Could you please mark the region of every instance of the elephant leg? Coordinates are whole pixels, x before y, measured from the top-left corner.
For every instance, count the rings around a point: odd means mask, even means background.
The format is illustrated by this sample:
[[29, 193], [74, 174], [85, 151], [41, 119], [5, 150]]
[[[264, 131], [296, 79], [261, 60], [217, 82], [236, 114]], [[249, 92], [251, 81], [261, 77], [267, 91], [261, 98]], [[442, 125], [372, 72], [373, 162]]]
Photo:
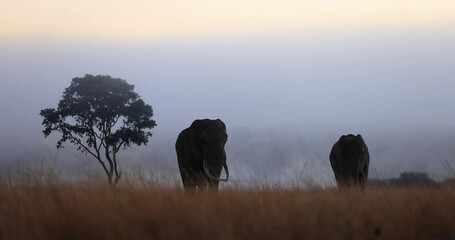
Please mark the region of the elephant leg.
[[196, 183], [198, 191], [205, 191], [207, 188], [207, 180], [204, 174], [202, 172], [196, 175]]
[[196, 191], [196, 185], [192, 185], [190, 186], [184, 186], [184, 191], [187, 193], [194, 194]]
[[336, 170], [335, 173], [335, 177], [337, 184], [337, 186], [342, 188], [345, 187], [349, 186], [349, 182], [348, 177], [341, 171], [343, 170]]
[[368, 154], [368, 158], [362, 169], [360, 174], [361, 174], [360, 176], [362, 188], [363, 186], [364, 188], [367, 184], [368, 180], [368, 172], [369, 168], [368, 170], [369, 164], [369, 156]]
[[198, 191], [204, 191], [206, 190], [208, 185], [207, 180], [203, 177], [202, 177], [198, 178], [198, 180], [197, 187], [198, 185]]
[[197, 182], [195, 175], [191, 169], [185, 168], [180, 168], [180, 172], [182, 179], [182, 181], [185, 191], [194, 191], [196, 190]]
[[338, 187], [343, 188], [348, 188], [352, 186], [354, 184], [355, 184], [352, 177], [344, 175], [341, 176], [340, 175], [337, 181], [337, 183]]
[[363, 173], [361, 172], [359, 175], [359, 183], [360, 187], [365, 188], [365, 187], [367, 183], [367, 176]]
[[219, 182], [220, 181], [210, 180], [209, 181], [209, 186], [211, 190], [218, 190]]

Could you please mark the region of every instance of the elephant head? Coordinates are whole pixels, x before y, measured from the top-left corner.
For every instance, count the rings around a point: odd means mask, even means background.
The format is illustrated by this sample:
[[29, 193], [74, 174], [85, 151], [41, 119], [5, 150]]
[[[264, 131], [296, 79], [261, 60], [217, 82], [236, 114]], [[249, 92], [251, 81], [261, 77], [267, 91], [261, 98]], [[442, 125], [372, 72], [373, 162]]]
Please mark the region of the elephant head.
[[334, 145], [330, 154], [330, 161], [338, 184], [344, 186], [349, 186], [352, 184], [358, 184], [363, 187], [366, 183], [368, 175], [369, 155], [368, 148], [360, 134], [356, 135], [349, 134], [341, 136], [339, 140]]

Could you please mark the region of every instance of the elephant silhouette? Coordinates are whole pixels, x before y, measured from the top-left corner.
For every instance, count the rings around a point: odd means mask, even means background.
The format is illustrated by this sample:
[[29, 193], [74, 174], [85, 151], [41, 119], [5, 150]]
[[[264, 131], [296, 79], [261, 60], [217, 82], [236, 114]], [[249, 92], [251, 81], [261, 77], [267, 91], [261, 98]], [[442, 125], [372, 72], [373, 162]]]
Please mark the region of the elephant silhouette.
[[[218, 190], [219, 181], [228, 181], [229, 177], [229, 170], [226, 161], [225, 144], [228, 138], [226, 131], [226, 127], [223, 121], [219, 119], [214, 120], [206, 119], [200, 119], [193, 121], [190, 127], [186, 128], [179, 134], [175, 145], [180, 173], [185, 191], [203, 190], [208, 186], [212, 189]], [[227, 175], [225, 179], [220, 178], [223, 167]]]
[[329, 156], [332, 169], [333, 169], [338, 187], [344, 187], [359, 186], [364, 188], [367, 183], [368, 177], [368, 172], [370, 156], [369, 153], [368, 148], [361, 135], [348, 134], [341, 136], [339, 140], [333, 146]]

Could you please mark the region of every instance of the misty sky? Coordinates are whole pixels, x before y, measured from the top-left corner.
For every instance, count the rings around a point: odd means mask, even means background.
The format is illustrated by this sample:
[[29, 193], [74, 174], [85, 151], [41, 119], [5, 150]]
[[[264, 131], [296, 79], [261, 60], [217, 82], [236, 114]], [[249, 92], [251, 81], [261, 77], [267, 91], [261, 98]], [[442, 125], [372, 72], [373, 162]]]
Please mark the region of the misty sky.
[[305, 165], [307, 173], [327, 181], [333, 177], [328, 161], [328, 151], [341, 134], [362, 133], [372, 153], [371, 168], [376, 176], [397, 176], [399, 171], [425, 171], [438, 176], [448, 173], [443, 161], [455, 164], [455, 93], [455, 3], [451, 1], [309, 1], [204, 1], [95, 1], [71, 1], [0, 1], [0, 100], [2, 161], [10, 163], [41, 151], [53, 153], [57, 136], [44, 140], [39, 112], [42, 108], [55, 107], [72, 78], [92, 74], [104, 74], [126, 79], [154, 110], [157, 126], [149, 146], [131, 150], [124, 158], [153, 163], [159, 169], [177, 170], [173, 144], [178, 133], [196, 118], [221, 118], [227, 123], [229, 135], [228, 157], [238, 176], [246, 172], [273, 175], [286, 174]]

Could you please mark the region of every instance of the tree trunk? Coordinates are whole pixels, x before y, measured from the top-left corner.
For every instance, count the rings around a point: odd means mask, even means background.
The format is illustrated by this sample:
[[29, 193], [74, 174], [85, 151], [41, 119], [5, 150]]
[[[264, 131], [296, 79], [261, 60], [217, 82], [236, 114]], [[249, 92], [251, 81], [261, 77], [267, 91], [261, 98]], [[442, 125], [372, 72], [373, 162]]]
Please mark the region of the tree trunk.
[[121, 178], [121, 173], [117, 174], [116, 173], [114, 177], [114, 172], [111, 173], [113, 174], [108, 174], [108, 184], [113, 187], [116, 187]]
[[114, 166], [113, 162], [109, 153], [109, 145], [106, 145], [105, 150], [105, 156], [109, 164], [108, 181], [109, 185], [114, 187], [116, 186], [118, 181], [116, 176], [115, 180], [113, 182], [114, 170]]
[[111, 187], [113, 184], [112, 177], [109, 173], [108, 175], [108, 183]]
[[116, 175], [118, 174], [116, 174], [114, 181], [114, 187], [117, 186], [118, 183], [121, 177], [121, 174]]

